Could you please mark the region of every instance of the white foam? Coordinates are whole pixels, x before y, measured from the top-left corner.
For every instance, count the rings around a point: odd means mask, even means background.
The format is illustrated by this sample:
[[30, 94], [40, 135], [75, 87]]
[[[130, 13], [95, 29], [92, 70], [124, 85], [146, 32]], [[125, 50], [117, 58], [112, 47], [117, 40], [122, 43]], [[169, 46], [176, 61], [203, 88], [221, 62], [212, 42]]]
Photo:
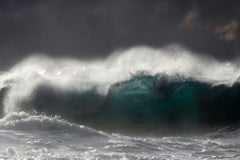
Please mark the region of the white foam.
[[61, 131], [61, 133], [65, 132], [70, 133], [78, 133], [78, 135], [83, 137], [86, 136], [92, 136], [97, 135], [98, 137], [103, 136], [98, 132], [93, 129], [80, 125], [77, 125], [66, 121], [57, 116], [51, 117], [44, 115], [37, 115], [24, 112], [13, 112], [3, 117], [5, 118], [0, 119], [0, 129], [3, 130], [8, 130], [29, 131], [55, 131], [53, 132]]
[[120, 50], [115, 52], [106, 59], [99, 59], [91, 61], [85, 61], [69, 59], [60, 59], [52, 58], [42, 55], [36, 55], [26, 58], [14, 66], [7, 72], [0, 75], [0, 85], [3, 87], [7, 85], [11, 87], [4, 100], [4, 112], [8, 114], [13, 112], [22, 110], [18, 104], [24, 99], [29, 99], [37, 86], [41, 84], [46, 84], [66, 90], [66, 91], [71, 90], [83, 91], [95, 86], [99, 93], [106, 94], [110, 85], [117, 82], [129, 79], [131, 75], [139, 71], [145, 71], [152, 75], [164, 72], [170, 75], [179, 74], [201, 80], [206, 81], [216, 81], [230, 85], [234, 83], [240, 74], [240, 71], [237, 63], [229, 62], [221, 62], [209, 57], [198, 56], [178, 46], [171, 46], [161, 49], [157, 49], [141, 46], [143, 47], [136, 47], [125, 50]]

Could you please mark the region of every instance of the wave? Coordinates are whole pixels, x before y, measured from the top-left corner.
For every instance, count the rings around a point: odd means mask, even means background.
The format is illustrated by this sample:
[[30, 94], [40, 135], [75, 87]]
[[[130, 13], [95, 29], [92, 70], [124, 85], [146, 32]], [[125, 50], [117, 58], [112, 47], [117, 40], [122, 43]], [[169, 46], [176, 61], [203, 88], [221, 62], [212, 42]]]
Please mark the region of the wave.
[[99, 132], [93, 129], [86, 127], [82, 125], [78, 125], [74, 124], [62, 119], [58, 116], [47, 116], [42, 114], [38, 114], [31, 112], [31, 114], [26, 112], [21, 111], [23, 112], [14, 112], [8, 115], [1, 119], [0, 120], [0, 129], [3, 130], [13, 130], [33, 132], [45, 131], [50, 132], [57, 133], [57, 132], [61, 133], [65, 133], [72, 134], [76, 133], [79, 135], [77, 136], [86, 137], [92, 137], [96, 136], [99, 138], [106, 138], [107, 134], [102, 133], [104, 132]]
[[119, 129], [145, 131], [154, 130], [161, 130], [164, 128], [173, 128], [186, 126], [190, 128], [193, 126], [213, 126], [221, 124], [238, 122], [240, 118], [240, 111], [239, 107], [240, 89], [238, 78], [240, 71], [237, 62], [219, 62], [213, 58], [197, 56], [188, 51], [175, 46], [162, 49], [156, 49], [145, 47], [139, 47], [117, 52], [104, 60], [84, 61], [80, 61], [65, 59], [54, 59], [41, 55], [33, 56], [25, 59], [6, 72], [0, 75], [0, 80], [1, 90], [0, 95], [2, 114], [6, 115], [16, 112], [37, 110], [36, 111], [54, 115], [58, 114], [69, 120], [104, 130], [111, 130], [115, 131]]

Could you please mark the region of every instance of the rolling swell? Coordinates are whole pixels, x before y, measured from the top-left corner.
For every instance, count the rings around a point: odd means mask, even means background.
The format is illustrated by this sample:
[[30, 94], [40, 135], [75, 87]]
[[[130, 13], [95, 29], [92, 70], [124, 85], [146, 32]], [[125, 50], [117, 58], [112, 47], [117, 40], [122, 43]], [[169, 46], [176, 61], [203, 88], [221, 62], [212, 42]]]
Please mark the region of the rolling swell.
[[99, 129], [115, 131], [120, 129], [125, 130], [139, 130], [143, 131], [150, 130], [162, 130], [164, 127], [169, 129], [178, 127], [191, 128], [196, 125], [209, 126], [219, 126], [225, 124], [232, 124], [240, 121], [240, 86], [238, 81], [231, 86], [221, 85], [214, 85], [207, 83], [194, 80], [190, 78], [183, 78], [179, 76], [173, 77], [163, 74], [155, 76], [140, 74], [134, 76], [129, 80], [113, 84], [110, 88], [106, 96], [98, 93], [95, 88], [82, 92], [67, 92], [48, 86], [38, 86], [35, 90], [32, 99], [23, 103], [25, 105], [31, 106], [38, 111], [50, 114], [59, 114], [65, 118], [77, 122]]

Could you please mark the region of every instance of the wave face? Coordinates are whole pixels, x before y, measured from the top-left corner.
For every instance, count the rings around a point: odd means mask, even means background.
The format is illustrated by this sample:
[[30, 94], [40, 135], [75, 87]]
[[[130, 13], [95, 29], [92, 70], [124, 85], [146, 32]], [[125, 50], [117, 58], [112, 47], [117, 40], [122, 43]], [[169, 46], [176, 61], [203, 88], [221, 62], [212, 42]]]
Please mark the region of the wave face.
[[48, 57], [38, 55], [27, 58], [0, 76], [1, 90], [0, 95], [2, 110], [2, 115], [7, 115], [14, 112], [27, 111], [32, 111], [43, 112], [47, 114], [60, 115], [69, 120], [104, 130], [118, 131], [120, 128], [127, 131], [131, 130], [141, 132], [162, 130], [169, 127], [175, 129], [179, 127], [192, 128], [192, 126], [212, 126], [237, 122], [240, 118], [239, 100], [240, 96], [240, 87], [238, 82], [239, 70], [238, 63], [230, 62], [220, 62], [208, 57], [201, 57], [194, 55], [188, 51], [175, 46], [173, 46], [163, 49], [155, 49], [144, 47], [138, 47], [123, 51], [118, 51], [105, 60], [83, 61], [78, 61], [63, 59], [52, 59]]
[[210, 84], [180, 77], [170, 77], [166, 75], [158, 75], [154, 76], [146, 75], [135, 75], [130, 80], [111, 85], [109, 89], [108, 94], [104, 96], [98, 93], [94, 88], [81, 93], [77, 92], [73, 92], [67, 93], [60, 90], [45, 86], [38, 88], [30, 102], [24, 103], [25, 106], [36, 106], [35, 109], [44, 113], [59, 114], [66, 118], [91, 126], [98, 129], [110, 130], [123, 129], [127, 131], [136, 130], [134, 131], [145, 130], [152, 131], [163, 130], [163, 127], [169, 127], [175, 130], [179, 127], [192, 127], [197, 124], [202, 125], [212, 126], [224, 124], [234, 123], [240, 120], [240, 104], [239, 100], [240, 96], [240, 83], [237, 82], [230, 87], [225, 85], [218, 85], [214, 86]]

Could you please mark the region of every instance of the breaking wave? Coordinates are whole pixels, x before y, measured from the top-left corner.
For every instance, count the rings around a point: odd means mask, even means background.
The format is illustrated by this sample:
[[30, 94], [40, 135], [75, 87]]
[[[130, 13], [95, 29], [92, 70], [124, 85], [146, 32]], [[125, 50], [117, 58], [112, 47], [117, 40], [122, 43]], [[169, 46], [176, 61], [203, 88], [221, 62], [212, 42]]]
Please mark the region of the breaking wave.
[[168, 128], [184, 127], [189, 128], [193, 126], [213, 126], [238, 122], [240, 119], [240, 104], [239, 100], [240, 96], [240, 86], [238, 80], [240, 70], [237, 62], [221, 62], [209, 57], [201, 57], [194, 54], [177, 46], [172, 46], [162, 49], [155, 49], [147, 47], [138, 47], [126, 50], [117, 51], [106, 59], [102, 59], [91, 61], [81, 61], [66, 59], [55, 59], [41, 55], [36, 55], [25, 59], [6, 72], [0, 74], [0, 84], [1, 88], [0, 97], [1, 112], [3, 116], [11, 115], [16, 112], [22, 113], [35, 111], [51, 115], [60, 115], [66, 119], [99, 129], [104, 130], [118, 131], [120, 129], [126, 130], [141, 131], [162, 130], [163, 127]]

